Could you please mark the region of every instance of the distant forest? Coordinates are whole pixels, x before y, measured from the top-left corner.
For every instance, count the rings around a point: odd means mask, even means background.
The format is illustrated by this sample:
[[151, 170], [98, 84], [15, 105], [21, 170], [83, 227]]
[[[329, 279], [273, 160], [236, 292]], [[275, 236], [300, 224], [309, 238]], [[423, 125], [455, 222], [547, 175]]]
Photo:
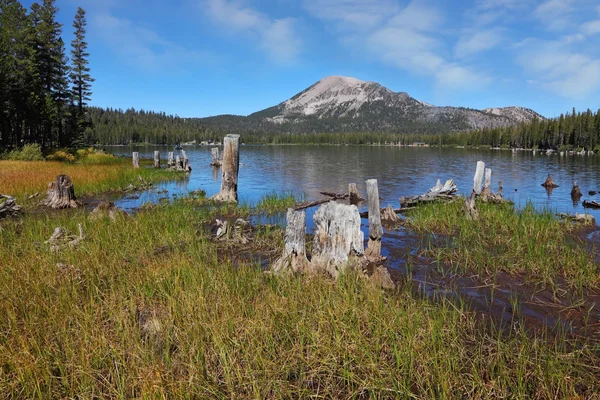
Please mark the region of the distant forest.
[[85, 134], [91, 132], [90, 120], [86, 115], [87, 103], [90, 99], [92, 79], [89, 72], [87, 46], [85, 39], [86, 27], [85, 11], [78, 7], [73, 24], [74, 37], [70, 46], [70, 60], [67, 55], [62, 37], [62, 25], [56, 21], [57, 9], [53, 0], [45, 0], [33, 3], [28, 11], [16, 0], [0, 0], [0, 149], [20, 147], [28, 143], [38, 143], [45, 149], [60, 147], [81, 147], [91, 140]]
[[[413, 134], [368, 132], [294, 133], [255, 129], [251, 131], [235, 131], [242, 134], [242, 140], [246, 143], [269, 144], [351, 144], [355, 145], [392, 143], [409, 144], [420, 142], [432, 145], [482, 146], [514, 148], [567, 149], [585, 148], [589, 150], [600, 148], [600, 109], [595, 114], [590, 110], [578, 112], [574, 109], [570, 113], [562, 114], [558, 118], [543, 120], [535, 119], [530, 122], [507, 127], [450, 133], [431, 133]], [[189, 142], [220, 141], [235, 121], [246, 117], [232, 116], [212, 117], [208, 125], [206, 119], [192, 118], [182, 118], [177, 116], [145, 111], [104, 109], [91, 107], [88, 112], [93, 125], [92, 142], [102, 144], [122, 144], [137, 143], [170, 144]], [[222, 118], [221, 123], [216, 123], [214, 118]]]

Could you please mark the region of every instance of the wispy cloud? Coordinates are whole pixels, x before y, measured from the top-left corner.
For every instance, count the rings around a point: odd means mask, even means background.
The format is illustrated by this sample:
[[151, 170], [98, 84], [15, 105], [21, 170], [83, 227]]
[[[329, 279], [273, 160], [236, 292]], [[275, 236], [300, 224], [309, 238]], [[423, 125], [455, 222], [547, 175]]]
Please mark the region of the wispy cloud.
[[185, 66], [189, 67], [198, 63], [214, 59], [214, 55], [189, 49], [168, 40], [149, 28], [138, 24], [128, 19], [116, 17], [107, 11], [92, 13], [90, 21], [91, 33], [97, 38], [105, 43], [126, 63], [147, 71], [179, 70]]
[[304, 4], [308, 12], [313, 16], [323, 20], [336, 22], [340, 23], [339, 28], [344, 30], [371, 29], [377, 26], [391, 15], [396, 14], [400, 9], [397, 1], [391, 0], [371, 0], [367, 1], [361, 0], [304, 0]]
[[537, 6], [533, 12], [533, 16], [539, 20], [544, 28], [554, 31], [562, 31], [569, 27], [572, 23], [571, 14], [573, 10], [574, 0], [547, 0]]
[[470, 29], [465, 31], [458, 41], [454, 50], [456, 57], [461, 58], [469, 57], [478, 53], [492, 49], [501, 43], [503, 39], [503, 34], [502, 29], [494, 29], [472, 30]]
[[302, 43], [297, 32], [297, 20], [293, 18], [274, 19], [259, 11], [234, 0], [203, 0], [201, 3], [208, 12], [209, 17], [220, 27], [225, 27], [237, 34], [243, 40], [258, 44], [261, 50], [269, 56], [273, 61], [284, 64], [296, 61], [301, 51]]

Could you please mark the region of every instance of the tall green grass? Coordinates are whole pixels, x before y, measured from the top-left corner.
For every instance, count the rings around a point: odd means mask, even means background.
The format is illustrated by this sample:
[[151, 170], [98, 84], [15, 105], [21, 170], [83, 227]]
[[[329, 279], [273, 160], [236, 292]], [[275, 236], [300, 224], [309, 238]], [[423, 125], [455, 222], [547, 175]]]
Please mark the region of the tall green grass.
[[558, 220], [548, 211], [536, 212], [531, 204], [520, 210], [515, 210], [512, 205], [477, 203], [480, 217], [477, 221], [465, 218], [462, 201], [457, 201], [447, 204], [425, 205], [409, 212], [406, 222], [408, 227], [420, 233], [432, 232], [450, 237], [449, 245], [432, 245], [426, 254], [462, 271], [474, 271], [481, 275], [494, 277], [500, 270], [515, 275], [522, 276], [525, 281], [553, 288], [566, 285], [579, 290], [586, 288], [596, 289], [600, 288], [600, 269], [593, 256], [573, 234], [580, 228], [575, 225]]
[[[46, 215], [27, 215], [21, 220], [1, 221], [0, 247], [0, 398], [349, 398], [571, 398], [591, 396], [600, 392], [598, 348], [586, 343], [569, 343], [562, 337], [529, 336], [519, 329], [501, 333], [459, 306], [444, 301], [435, 303], [413, 296], [408, 288], [392, 293], [380, 291], [359, 275], [351, 273], [334, 282], [323, 277], [306, 278], [299, 276], [277, 277], [262, 273], [258, 265], [244, 264], [234, 266], [201, 228], [212, 211], [181, 201], [116, 220], [90, 220], [82, 209]], [[57, 225], [75, 233], [80, 222], [87, 238], [77, 247], [52, 254], [44, 243]], [[272, 247], [282, 248], [281, 234], [271, 237]]]

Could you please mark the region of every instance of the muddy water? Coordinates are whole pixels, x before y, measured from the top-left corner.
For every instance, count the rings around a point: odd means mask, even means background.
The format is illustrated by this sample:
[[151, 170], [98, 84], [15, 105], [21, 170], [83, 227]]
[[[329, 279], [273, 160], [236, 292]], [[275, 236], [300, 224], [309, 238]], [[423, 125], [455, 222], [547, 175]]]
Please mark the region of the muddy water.
[[[357, 183], [361, 193], [365, 193], [364, 180], [378, 178], [382, 207], [391, 204], [398, 207], [398, 197], [424, 193], [438, 180], [454, 179], [463, 194], [470, 193], [476, 162], [482, 159], [493, 171], [494, 192], [498, 179], [503, 181], [505, 198], [513, 200], [518, 208], [530, 202], [539, 210], [548, 209], [554, 212], [579, 213], [588, 212], [600, 221], [600, 210], [585, 210], [580, 203], [586, 199], [600, 201], [600, 195], [588, 195], [589, 190], [600, 191], [600, 156], [584, 156], [534, 155], [528, 152], [480, 151], [461, 149], [406, 148], [392, 147], [298, 146], [242, 146], [240, 156], [239, 193], [241, 203], [253, 205], [268, 192], [292, 193], [309, 201], [321, 198], [319, 191], [345, 192], [350, 181]], [[577, 335], [600, 336], [600, 305], [600, 296], [588, 293], [584, 295], [560, 291], [553, 293], [524, 283], [522, 277], [499, 273], [492, 282], [466, 275], [455, 274], [446, 266], [419, 256], [422, 250], [431, 244], [448, 245], [435, 237], [422, 238], [401, 229], [386, 232], [382, 245], [382, 254], [388, 257], [388, 265], [397, 281], [410, 281], [420, 293], [433, 298], [448, 298], [467, 303], [475, 310], [490, 315], [506, 326], [524, 323], [529, 327], [547, 327]], [[135, 209], [145, 202], [158, 202], [184, 195], [190, 191], [204, 189], [209, 197], [218, 191], [220, 186], [220, 170], [209, 167], [211, 155], [209, 147], [185, 147], [193, 171], [187, 180], [160, 184], [155, 190], [126, 195], [116, 200], [117, 205], [127, 210]], [[151, 158], [157, 148], [164, 159], [170, 148], [150, 147], [113, 147], [105, 150], [129, 157], [132, 151], [139, 151], [142, 157]], [[600, 243], [600, 230], [595, 227], [581, 236], [592, 249]], [[283, 224], [284, 215], [256, 217], [253, 222], [264, 224]], [[550, 172], [559, 187], [550, 192], [539, 186]], [[576, 179], [584, 196], [574, 203], [570, 196], [571, 185]], [[314, 208], [307, 210], [308, 230], [312, 231]], [[363, 220], [363, 231], [367, 232], [367, 220]]]

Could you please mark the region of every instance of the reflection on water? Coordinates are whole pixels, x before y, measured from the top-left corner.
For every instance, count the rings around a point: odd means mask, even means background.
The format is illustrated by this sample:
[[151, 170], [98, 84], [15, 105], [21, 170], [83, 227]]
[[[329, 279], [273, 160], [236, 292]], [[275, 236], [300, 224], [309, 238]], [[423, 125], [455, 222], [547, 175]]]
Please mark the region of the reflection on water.
[[[399, 196], [423, 194], [438, 180], [454, 179], [463, 194], [470, 193], [477, 160], [483, 160], [492, 171], [493, 191], [497, 191], [497, 181], [503, 180], [504, 197], [514, 201], [520, 208], [530, 200], [537, 209], [549, 209], [554, 212], [579, 213], [587, 212], [599, 219], [600, 210], [583, 209], [580, 201], [572, 201], [570, 194], [573, 182], [577, 181], [584, 195], [581, 200], [595, 198], [587, 193], [591, 190], [600, 190], [598, 173], [600, 165], [600, 155], [584, 156], [534, 155], [530, 152], [516, 152], [492, 150], [483, 151], [449, 148], [365, 147], [341, 146], [240, 146], [239, 195], [240, 203], [254, 205], [266, 192], [293, 193], [309, 201], [321, 198], [319, 191], [346, 192], [348, 183], [355, 182], [364, 196], [366, 179], [378, 178], [382, 208], [390, 204], [397, 208]], [[161, 184], [160, 188], [168, 190], [171, 195], [183, 195], [189, 191], [204, 189], [209, 197], [220, 190], [220, 169], [211, 167], [211, 147], [186, 147], [186, 153], [194, 170], [187, 180]], [[160, 150], [164, 159], [171, 147], [106, 147], [107, 152], [131, 157], [131, 151], [139, 151], [142, 157], [152, 158], [154, 150]], [[156, 201], [154, 193], [143, 193], [139, 199], [121, 199], [117, 205], [126, 208], [134, 208], [147, 201]], [[560, 187], [548, 191], [541, 186], [549, 173]]]

